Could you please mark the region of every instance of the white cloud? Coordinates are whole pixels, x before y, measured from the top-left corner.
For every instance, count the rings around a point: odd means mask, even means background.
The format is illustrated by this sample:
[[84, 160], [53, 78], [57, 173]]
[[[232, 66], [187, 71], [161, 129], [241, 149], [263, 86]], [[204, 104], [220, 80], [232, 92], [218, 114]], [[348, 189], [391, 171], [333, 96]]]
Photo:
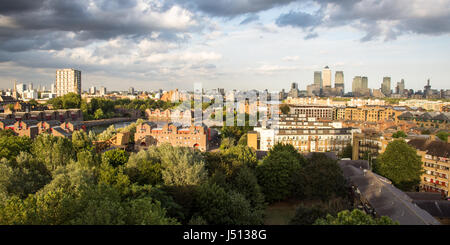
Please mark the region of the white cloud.
[[295, 61], [299, 61], [300, 57], [298, 56], [285, 56], [287, 57], [283, 57], [282, 60], [285, 61], [290, 62]]

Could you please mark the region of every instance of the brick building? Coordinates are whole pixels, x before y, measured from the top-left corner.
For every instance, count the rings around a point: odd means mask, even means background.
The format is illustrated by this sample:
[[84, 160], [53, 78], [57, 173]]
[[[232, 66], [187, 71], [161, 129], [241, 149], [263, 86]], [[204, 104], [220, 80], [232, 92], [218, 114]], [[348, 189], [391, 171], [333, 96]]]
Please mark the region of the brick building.
[[450, 176], [450, 143], [444, 142], [432, 136], [428, 139], [413, 139], [407, 143], [417, 149], [417, 153], [421, 156], [424, 170], [425, 171], [421, 177], [420, 190], [427, 192], [438, 192], [446, 196], [450, 196], [449, 188]]
[[185, 127], [177, 126], [171, 123], [166, 124], [162, 127], [157, 127], [154, 123], [146, 122], [141, 124], [137, 125], [135, 136], [135, 146], [136, 150], [146, 149], [150, 146], [154, 145], [158, 146], [165, 143], [169, 143], [173, 146], [179, 146], [190, 147], [198, 149], [201, 151], [207, 151], [209, 148], [209, 143], [214, 135], [213, 130], [204, 126], [195, 126]]

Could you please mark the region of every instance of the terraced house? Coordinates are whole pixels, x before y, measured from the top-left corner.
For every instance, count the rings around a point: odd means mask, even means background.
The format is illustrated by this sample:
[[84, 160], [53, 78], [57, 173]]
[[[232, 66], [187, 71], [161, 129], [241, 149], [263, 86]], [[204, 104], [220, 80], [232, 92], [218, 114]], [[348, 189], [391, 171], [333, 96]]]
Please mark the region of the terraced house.
[[437, 129], [450, 130], [450, 123], [449, 125], [450, 117], [450, 112], [441, 112], [443, 113], [435, 112], [403, 112], [398, 118], [402, 121], [412, 121], [417, 124], [418, 127], [432, 129]]

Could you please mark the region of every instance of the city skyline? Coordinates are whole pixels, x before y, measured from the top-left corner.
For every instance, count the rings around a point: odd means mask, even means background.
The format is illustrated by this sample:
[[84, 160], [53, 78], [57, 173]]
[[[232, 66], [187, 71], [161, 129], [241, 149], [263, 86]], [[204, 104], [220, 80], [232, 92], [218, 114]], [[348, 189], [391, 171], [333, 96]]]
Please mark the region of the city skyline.
[[111, 90], [127, 90], [131, 86], [138, 90], [192, 88], [194, 82], [201, 82], [205, 88], [223, 87], [227, 89], [263, 89], [276, 90], [287, 89], [294, 81], [302, 91], [314, 82], [313, 74], [328, 65], [331, 70], [333, 87], [335, 71], [344, 71], [345, 92], [351, 91], [353, 76], [368, 76], [368, 88], [380, 88], [384, 77], [391, 77], [391, 90], [403, 78], [408, 89], [421, 90], [429, 78], [434, 89], [446, 89], [450, 75], [449, 59], [450, 1], [365, 1], [263, 1], [232, 1], [234, 6], [226, 7], [226, 1], [216, 1], [213, 6], [206, 1], [191, 1], [187, 2], [175, 1], [126, 1], [91, 2], [41, 1], [22, 3], [5, 1], [1, 3], [0, 20], [0, 88], [11, 88], [13, 81], [47, 86], [55, 81], [54, 71], [63, 68], [74, 68], [83, 72], [82, 90], [87, 90], [92, 86], [104, 86]]

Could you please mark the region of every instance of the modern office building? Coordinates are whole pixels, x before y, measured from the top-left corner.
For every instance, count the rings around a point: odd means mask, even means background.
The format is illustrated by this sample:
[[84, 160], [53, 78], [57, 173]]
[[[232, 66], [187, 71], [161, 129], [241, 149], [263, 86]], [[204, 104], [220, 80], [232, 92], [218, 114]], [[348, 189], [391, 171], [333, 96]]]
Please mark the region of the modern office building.
[[323, 88], [322, 73], [321, 71], [315, 71], [314, 74], [314, 84], [318, 86], [320, 90], [321, 89]]
[[101, 94], [99, 95], [106, 95], [107, 94], [107, 90], [106, 87], [102, 87], [104, 86], [100, 87], [99, 93]]
[[96, 94], [96, 90], [97, 91], [95, 86], [92, 86], [89, 90], [89, 94], [94, 95]]
[[322, 76], [323, 88], [331, 88], [331, 71], [327, 65], [323, 70], [322, 72]]
[[335, 76], [335, 88], [342, 94], [344, 94], [345, 90], [344, 85], [344, 76], [343, 71], [336, 71]]
[[60, 69], [56, 71], [56, 92], [57, 96], [62, 96], [69, 93], [76, 93], [81, 95], [81, 71], [73, 69]]
[[298, 98], [299, 97], [299, 93], [298, 84], [296, 83], [292, 83], [291, 85], [291, 89], [288, 94], [288, 97], [294, 98]]
[[361, 76], [356, 76], [353, 78], [352, 87], [352, 91], [354, 94], [358, 92], [362, 89], [362, 83]]
[[368, 77], [361, 77], [362, 90], [363, 89], [368, 89]]
[[405, 84], [404, 79], [401, 79], [401, 81], [397, 83], [396, 90], [396, 94], [403, 94], [405, 90]]
[[391, 78], [389, 77], [383, 77], [383, 81], [381, 87], [381, 92], [386, 96], [390, 96], [391, 92]]

